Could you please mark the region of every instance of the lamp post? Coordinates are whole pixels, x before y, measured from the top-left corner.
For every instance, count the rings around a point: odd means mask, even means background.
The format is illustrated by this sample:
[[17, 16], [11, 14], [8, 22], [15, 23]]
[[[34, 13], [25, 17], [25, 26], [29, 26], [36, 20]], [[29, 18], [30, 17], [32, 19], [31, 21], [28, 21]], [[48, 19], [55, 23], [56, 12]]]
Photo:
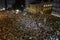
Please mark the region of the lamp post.
[[28, 0], [26, 0], [25, 3], [26, 3], [26, 7], [28, 7]]

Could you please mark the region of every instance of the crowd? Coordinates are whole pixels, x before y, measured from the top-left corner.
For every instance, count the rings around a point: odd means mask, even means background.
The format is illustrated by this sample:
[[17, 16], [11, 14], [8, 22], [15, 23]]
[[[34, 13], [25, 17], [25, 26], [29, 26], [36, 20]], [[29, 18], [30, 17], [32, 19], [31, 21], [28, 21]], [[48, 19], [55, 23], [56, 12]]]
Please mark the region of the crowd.
[[60, 20], [59, 22], [60, 18], [58, 18], [49, 14], [50, 15], [46, 14], [42, 14], [38, 13], [35, 14], [31, 13], [27, 13], [25, 16], [23, 12], [20, 12], [17, 14], [11, 11], [2, 11], [4, 12], [0, 12], [0, 40], [53, 40], [51, 39], [55, 40], [53, 39], [58, 39], [59, 34], [60, 35], [59, 31], [60, 27], [59, 29], [60, 25], [59, 26], [60, 22]]

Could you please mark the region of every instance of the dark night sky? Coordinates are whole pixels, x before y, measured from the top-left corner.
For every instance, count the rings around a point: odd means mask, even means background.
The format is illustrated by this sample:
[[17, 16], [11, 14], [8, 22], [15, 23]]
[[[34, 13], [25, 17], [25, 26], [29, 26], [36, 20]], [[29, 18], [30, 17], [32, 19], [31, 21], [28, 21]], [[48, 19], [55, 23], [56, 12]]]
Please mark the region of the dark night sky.
[[[11, 7], [13, 3], [14, 5], [15, 1], [15, 0], [7, 0], [8, 7]], [[5, 6], [4, 3], [5, 5], [5, 0], [0, 0], [0, 8], [1, 8]], [[34, 0], [28, 0], [29, 3], [36, 1]]]
[[[12, 4], [14, 4], [15, 0], [7, 0], [8, 7], [11, 7]], [[4, 7], [5, 6], [4, 3], [5, 5], [5, 0], [0, 0], [0, 8]], [[28, 0], [29, 2], [33, 2], [35, 0]]]

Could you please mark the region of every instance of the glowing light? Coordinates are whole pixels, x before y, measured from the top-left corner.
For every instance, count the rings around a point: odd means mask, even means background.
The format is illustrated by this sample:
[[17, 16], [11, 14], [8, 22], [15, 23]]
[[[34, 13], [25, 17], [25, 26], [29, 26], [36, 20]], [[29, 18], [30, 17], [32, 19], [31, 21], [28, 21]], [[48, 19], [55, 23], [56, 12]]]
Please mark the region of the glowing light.
[[1, 9], [4, 10], [5, 10], [5, 8]]
[[2, 8], [1, 10], [0, 8], [0, 11], [6, 10], [4, 9], [6, 8]]
[[16, 13], [17, 15], [19, 11], [19, 10], [17, 8]]

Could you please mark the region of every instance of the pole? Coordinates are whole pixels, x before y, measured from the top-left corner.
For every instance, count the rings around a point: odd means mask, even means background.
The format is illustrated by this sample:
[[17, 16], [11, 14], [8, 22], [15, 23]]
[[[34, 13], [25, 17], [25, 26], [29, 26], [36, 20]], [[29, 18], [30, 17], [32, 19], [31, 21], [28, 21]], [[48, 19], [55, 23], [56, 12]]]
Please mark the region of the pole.
[[5, 0], [5, 9], [7, 9], [7, 0]]

